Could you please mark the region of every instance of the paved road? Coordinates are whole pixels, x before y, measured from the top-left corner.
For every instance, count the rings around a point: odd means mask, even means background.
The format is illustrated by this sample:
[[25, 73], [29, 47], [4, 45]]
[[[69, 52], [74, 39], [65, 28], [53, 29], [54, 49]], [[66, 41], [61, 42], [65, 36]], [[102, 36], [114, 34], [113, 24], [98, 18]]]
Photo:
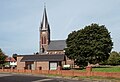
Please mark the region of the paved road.
[[32, 75], [18, 74], [11, 74], [5, 73], [7, 74], [3, 73], [5, 74], [0, 74], [0, 82], [86, 82], [84, 81], [71, 80], [60, 78], [56, 78], [41, 76], [40, 75], [38, 76], [39, 75], [34, 76], [36, 75]]

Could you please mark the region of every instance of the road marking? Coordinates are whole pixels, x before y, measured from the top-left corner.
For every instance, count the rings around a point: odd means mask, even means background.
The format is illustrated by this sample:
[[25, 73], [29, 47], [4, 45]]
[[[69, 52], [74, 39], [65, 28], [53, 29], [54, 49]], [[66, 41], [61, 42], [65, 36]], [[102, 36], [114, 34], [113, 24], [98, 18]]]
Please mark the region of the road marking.
[[11, 74], [0, 74], [0, 77], [12, 76]]
[[33, 82], [41, 82], [53, 80], [54, 79], [41, 79], [43, 80], [32, 81]]

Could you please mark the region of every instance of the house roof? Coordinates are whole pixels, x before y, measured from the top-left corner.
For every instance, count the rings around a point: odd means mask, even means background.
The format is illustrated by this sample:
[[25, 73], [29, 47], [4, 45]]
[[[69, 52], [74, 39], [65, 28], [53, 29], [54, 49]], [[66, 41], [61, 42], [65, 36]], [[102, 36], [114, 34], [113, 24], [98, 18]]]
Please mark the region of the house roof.
[[21, 62], [30, 61], [64, 61], [65, 57], [65, 55], [61, 54], [55, 54], [49, 55], [51, 54], [48, 54], [44, 55], [27, 55], [23, 56], [23, 59], [22, 57]]
[[16, 60], [12, 57], [7, 57], [5, 60], [5, 61], [10, 62], [16, 62]]
[[49, 42], [51, 43], [48, 45], [48, 51], [51, 50], [64, 50], [64, 49], [66, 46], [66, 41], [64, 40], [54, 40]]

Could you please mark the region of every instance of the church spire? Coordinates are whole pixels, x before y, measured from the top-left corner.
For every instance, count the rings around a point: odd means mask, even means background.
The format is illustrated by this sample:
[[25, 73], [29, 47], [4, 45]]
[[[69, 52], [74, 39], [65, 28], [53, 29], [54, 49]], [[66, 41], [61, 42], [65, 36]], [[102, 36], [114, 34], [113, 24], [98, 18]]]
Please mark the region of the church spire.
[[46, 9], [46, 5], [44, 3], [44, 9], [43, 16], [41, 24], [41, 30], [49, 30], [49, 25], [47, 17]]
[[50, 42], [50, 27], [48, 21], [46, 9], [45, 3], [44, 6], [43, 16], [40, 28], [40, 53], [42, 50], [42, 54], [43, 53], [47, 52], [48, 46]]

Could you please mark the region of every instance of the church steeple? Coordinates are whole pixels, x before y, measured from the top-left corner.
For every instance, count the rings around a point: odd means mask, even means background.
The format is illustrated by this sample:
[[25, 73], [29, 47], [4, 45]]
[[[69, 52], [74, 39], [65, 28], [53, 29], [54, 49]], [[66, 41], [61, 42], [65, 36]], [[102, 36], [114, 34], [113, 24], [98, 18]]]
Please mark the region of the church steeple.
[[46, 7], [45, 5], [44, 8], [43, 16], [40, 28], [40, 53], [42, 50], [42, 54], [43, 53], [47, 52], [48, 46], [50, 42], [50, 29], [47, 16]]
[[49, 25], [47, 17], [46, 6], [44, 4], [44, 11], [42, 20], [41, 25], [41, 30], [49, 30]]

